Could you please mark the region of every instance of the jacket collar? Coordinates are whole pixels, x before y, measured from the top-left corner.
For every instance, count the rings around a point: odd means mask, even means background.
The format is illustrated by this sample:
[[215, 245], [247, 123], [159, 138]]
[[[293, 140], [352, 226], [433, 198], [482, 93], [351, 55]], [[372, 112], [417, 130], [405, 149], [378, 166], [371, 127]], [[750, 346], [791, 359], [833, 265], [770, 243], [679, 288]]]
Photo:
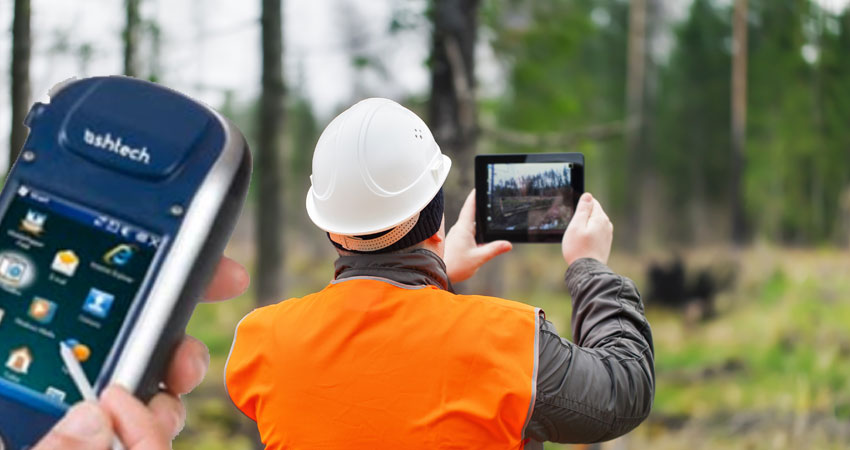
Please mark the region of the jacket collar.
[[437, 254], [425, 249], [417, 249], [407, 253], [369, 254], [363, 254], [340, 256], [335, 262], [335, 280], [353, 277], [367, 276], [384, 278], [407, 285], [431, 285], [441, 289], [454, 292], [447, 275], [445, 263]]

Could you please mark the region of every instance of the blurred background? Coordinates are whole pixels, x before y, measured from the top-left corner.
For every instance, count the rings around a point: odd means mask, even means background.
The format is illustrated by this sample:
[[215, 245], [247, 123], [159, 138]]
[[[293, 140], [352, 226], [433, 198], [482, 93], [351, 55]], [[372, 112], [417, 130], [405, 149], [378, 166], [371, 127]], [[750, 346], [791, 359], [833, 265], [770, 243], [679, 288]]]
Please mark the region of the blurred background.
[[[612, 268], [638, 281], [655, 335], [657, 390], [652, 416], [631, 435], [593, 448], [617, 449], [666, 448], [845, 448], [850, 446], [850, 67], [850, 13], [847, 0], [324, 0], [184, 0], [91, 0], [83, 2], [0, 0], [0, 59], [7, 65], [0, 75], [0, 165], [15, 159], [26, 135], [22, 120], [33, 101], [44, 101], [51, 85], [73, 76], [125, 74], [155, 81], [200, 99], [236, 121], [247, 136], [256, 159], [250, 197], [227, 253], [253, 271], [253, 288], [237, 300], [198, 306], [188, 331], [209, 345], [213, 364], [204, 384], [188, 397], [188, 425], [173, 446], [178, 449], [260, 449], [254, 426], [233, 407], [224, 392], [222, 374], [236, 323], [252, 308], [320, 289], [330, 280], [335, 253], [323, 234], [311, 225], [304, 210], [313, 147], [321, 130], [340, 110], [370, 95], [393, 98], [421, 114], [455, 165], [447, 186], [447, 222], [451, 225], [472, 182], [472, 163], [475, 153], [579, 151], [587, 156], [587, 188], [600, 199], [616, 225]], [[569, 335], [570, 301], [562, 280], [565, 266], [556, 245], [519, 245], [458, 289], [503, 296], [543, 307], [562, 335]], [[547, 449], [575, 448], [547, 444]]]

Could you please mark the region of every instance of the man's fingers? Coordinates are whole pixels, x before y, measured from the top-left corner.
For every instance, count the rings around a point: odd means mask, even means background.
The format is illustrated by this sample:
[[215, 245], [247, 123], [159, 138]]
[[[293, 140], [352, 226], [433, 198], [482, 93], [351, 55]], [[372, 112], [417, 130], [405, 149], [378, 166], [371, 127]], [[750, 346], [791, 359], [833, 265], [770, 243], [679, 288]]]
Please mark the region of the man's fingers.
[[205, 345], [200, 341], [190, 336], [185, 336], [183, 340], [175, 352], [168, 370], [165, 381], [169, 391], [175, 395], [182, 395], [190, 392], [201, 383], [209, 367], [210, 357], [209, 351]]
[[171, 441], [162, 430], [157, 420], [150, 410], [123, 388], [116, 386], [110, 386], [103, 393], [100, 399], [101, 406], [110, 414], [117, 435], [128, 450], [165, 450], [169, 448]]
[[572, 221], [580, 225], [585, 225], [591, 217], [594, 208], [597, 203], [590, 193], [584, 193], [580, 198], [575, 212]]
[[184, 405], [177, 397], [164, 393], [160, 393], [153, 397], [147, 406], [152, 412], [160, 426], [161, 430], [166, 434], [166, 436], [172, 439], [180, 433], [185, 425], [186, 413]]
[[55, 449], [70, 450], [106, 450], [110, 447], [113, 436], [110, 420], [104, 412], [94, 403], [86, 402], [77, 405], [71, 409], [61, 421], [35, 446], [33, 450], [51, 450]]
[[248, 272], [242, 265], [224, 255], [219, 263], [215, 274], [206, 291], [205, 298], [208, 301], [219, 301], [229, 299], [237, 296], [241, 294], [247, 289], [250, 282], [250, 278]]
[[495, 241], [479, 246], [473, 250], [479, 262], [478, 266], [480, 266], [497, 256], [506, 253], [512, 249], [512, 244], [508, 241], [500, 240], [502, 241]]

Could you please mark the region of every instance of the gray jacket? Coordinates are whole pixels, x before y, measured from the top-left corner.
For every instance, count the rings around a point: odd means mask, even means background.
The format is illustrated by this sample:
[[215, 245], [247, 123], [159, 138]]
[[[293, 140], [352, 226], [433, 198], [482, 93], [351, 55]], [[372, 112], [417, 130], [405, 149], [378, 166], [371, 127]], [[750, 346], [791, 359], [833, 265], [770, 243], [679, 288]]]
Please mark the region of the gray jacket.
[[[570, 266], [566, 273], [566, 283], [573, 302], [572, 317], [573, 343], [559, 336], [553, 324], [541, 317], [539, 333], [539, 354], [535, 403], [524, 436], [538, 442], [591, 443], [613, 439], [630, 431], [642, 422], [649, 414], [654, 396], [654, 353], [650, 327], [646, 319], [640, 295], [633, 281], [617, 274], [601, 262], [591, 259], [581, 259]], [[355, 276], [376, 276], [411, 285], [429, 284], [452, 291], [443, 260], [428, 250], [416, 250], [411, 253], [343, 256], [337, 260], [335, 278], [339, 279]]]

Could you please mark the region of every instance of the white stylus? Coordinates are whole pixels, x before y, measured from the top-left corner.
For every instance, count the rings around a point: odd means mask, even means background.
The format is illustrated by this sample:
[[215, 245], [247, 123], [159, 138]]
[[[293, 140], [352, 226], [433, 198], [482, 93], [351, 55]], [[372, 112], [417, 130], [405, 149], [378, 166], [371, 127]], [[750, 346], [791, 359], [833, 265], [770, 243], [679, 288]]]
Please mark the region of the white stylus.
[[[79, 362], [69, 346], [62, 342], [60, 344], [60, 353], [63, 361], [71, 377], [80, 393], [85, 401], [97, 402], [98, 398], [92, 386], [88, 380]], [[117, 437], [113, 439], [112, 450], [125, 450]]]

